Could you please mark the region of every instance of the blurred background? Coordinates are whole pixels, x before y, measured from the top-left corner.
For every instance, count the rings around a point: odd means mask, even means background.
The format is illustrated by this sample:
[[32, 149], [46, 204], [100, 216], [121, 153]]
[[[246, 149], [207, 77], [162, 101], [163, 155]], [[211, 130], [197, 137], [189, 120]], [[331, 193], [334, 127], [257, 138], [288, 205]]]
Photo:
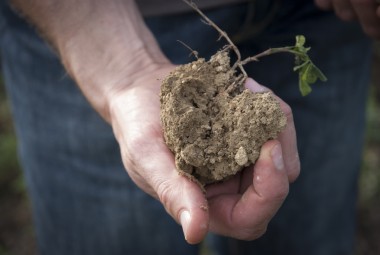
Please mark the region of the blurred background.
[[[36, 254], [36, 247], [31, 216], [30, 206], [23, 179], [22, 173], [18, 164], [16, 149], [16, 140], [12, 124], [9, 106], [6, 98], [1, 76], [0, 77], [0, 255], [32, 255]], [[380, 254], [380, 44], [375, 44], [375, 48], [373, 62], [373, 71], [370, 98], [367, 109], [367, 126], [365, 146], [363, 154], [363, 158], [361, 176], [359, 180], [360, 192], [357, 208], [358, 228], [356, 248], [355, 254], [377, 255]]]

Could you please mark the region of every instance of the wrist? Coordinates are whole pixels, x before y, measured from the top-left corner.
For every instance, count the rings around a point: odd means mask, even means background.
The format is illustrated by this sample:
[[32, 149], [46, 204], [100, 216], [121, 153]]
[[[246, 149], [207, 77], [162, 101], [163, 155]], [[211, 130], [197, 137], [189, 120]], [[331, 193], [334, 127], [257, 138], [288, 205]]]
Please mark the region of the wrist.
[[56, 50], [69, 74], [77, 83], [88, 100], [99, 113], [109, 122], [109, 116], [107, 102], [107, 95], [133, 84], [142, 75], [155, 69], [157, 65], [169, 63], [161, 52], [153, 36], [145, 25], [134, 0], [84, 0], [80, 1], [72, 0], [32, 0], [28, 1], [12, 0], [13, 5], [26, 17], [51, 44]]
[[133, 1], [112, 1], [111, 2], [93, 14], [87, 16], [85, 20], [80, 26], [61, 36], [57, 36], [55, 41], [57, 50], [65, 67], [70, 75], [77, 83], [88, 100], [106, 121], [110, 122], [109, 107], [109, 101], [113, 94], [122, 89], [126, 89], [136, 83], [139, 77], [155, 71], [160, 66], [170, 63], [162, 53], [156, 41], [151, 33], [145, 25]]

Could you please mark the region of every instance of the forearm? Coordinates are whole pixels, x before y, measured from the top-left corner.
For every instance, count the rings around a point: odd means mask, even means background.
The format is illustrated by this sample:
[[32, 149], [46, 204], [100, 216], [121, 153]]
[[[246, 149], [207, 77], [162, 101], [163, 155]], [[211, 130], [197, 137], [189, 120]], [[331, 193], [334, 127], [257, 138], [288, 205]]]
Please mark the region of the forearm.
[[155, 40], [145, 25], [134, 2], [130, 0], [85, 0], [81, 1], [69, 0], [32, 0], [28, 1], [18, 0], [12, 0], [13, 5], [32, 23], [57, 51], [68, 72], [77, 83], [94, 108], [109, 122], [109, 116], [108, 101], [111, 94], [118, 90], [134, 83], [142, 72], [150, 72], [161, 64], [168, 63], [167, 59], [163, 56]]

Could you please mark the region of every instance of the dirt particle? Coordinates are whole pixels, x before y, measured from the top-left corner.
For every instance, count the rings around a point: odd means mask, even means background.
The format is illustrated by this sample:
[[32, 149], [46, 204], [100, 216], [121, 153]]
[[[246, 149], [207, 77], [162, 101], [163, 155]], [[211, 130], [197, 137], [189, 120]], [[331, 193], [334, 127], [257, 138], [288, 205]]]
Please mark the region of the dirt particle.
[[248, 162], [248, 157], [245, 149], [241, 146], [238, 150], [235, 156], [235, 160], [238, 165], [241, 166], [245, 166]]
[[207, 212], [208, 210], [208, 206], [206, 205], [201, 205], [200, 207], [202, 210]]

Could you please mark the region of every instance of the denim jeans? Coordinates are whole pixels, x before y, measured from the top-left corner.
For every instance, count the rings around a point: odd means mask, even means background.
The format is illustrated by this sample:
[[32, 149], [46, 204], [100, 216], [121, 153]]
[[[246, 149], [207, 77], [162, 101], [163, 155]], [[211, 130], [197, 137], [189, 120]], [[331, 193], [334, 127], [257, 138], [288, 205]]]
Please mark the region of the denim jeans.
[[[25, 22], [15, 16], [5, 5], [2, 9], [5, 24], [1, 38], [1, 49], [3, 73], [11, 103], [19, 145], [19, 153], [32, 203], [39, 249], [41, 254], [92, 254], [198, 254], [199, 247], [186, 244], [180, 227], [167, 214], [161, 204], [137, 188], [126, 173], [122, 164], [118, 146], [111, 129], [89, 105], [74, 82], [68, 77], [59, 60], [52, 51]], [[244, 242], [213, 235], [208, 238], [208, 246], [215, 254], [322, 255], [349, 254], [353, 252], [358, 171], [360, 163], [364, 126], [364, 113], [369, 77], [370, 42], [362, 33], [358, 24], [340, 22], [332, 13], [324, 13], [316, 9], [311, 1], [297, 1], [283, 0], [280, 7], [262, 29], [250, 34], [253, 29], [270, 15], [273, 1], [260, 0], [256, 9], [257, 15], [247, 20], [250, 4], [242, 4], [209, 10], [206, 14], [232, 36], [240, 33], [249, 34], [237, 42], [243, 56], [253, 55], [268, 48], [294, 44], [295, 35], [302, 34], [306, 36], [308, 45], [312, 47], [311, 56], [314, 61], [326, 74], [329, 82], [316, 84], [311, 95], [302, 98], [298, 90], [297, 74], [292, 72], [294, 58], [286, 54], [272, 56], [246, 67], [249, 75], [270, 88], [292, 107], [296, 126], [302, 170], [300, 177], [291, 187], [289, 196], [280, 210], [271, 222], [265, 235], [256, 241]], [[176, 42], [180, 39], [206, 58], [224, 45], [216, 41], [218, 34], [201, 22], [199, 16], [193, 13], [147, 18], [146, 22], [153, 32], [166, 55], [175, 63], [190, 62], [189, 51]], [[248, 24], [250, 29], [242, 30]]]

